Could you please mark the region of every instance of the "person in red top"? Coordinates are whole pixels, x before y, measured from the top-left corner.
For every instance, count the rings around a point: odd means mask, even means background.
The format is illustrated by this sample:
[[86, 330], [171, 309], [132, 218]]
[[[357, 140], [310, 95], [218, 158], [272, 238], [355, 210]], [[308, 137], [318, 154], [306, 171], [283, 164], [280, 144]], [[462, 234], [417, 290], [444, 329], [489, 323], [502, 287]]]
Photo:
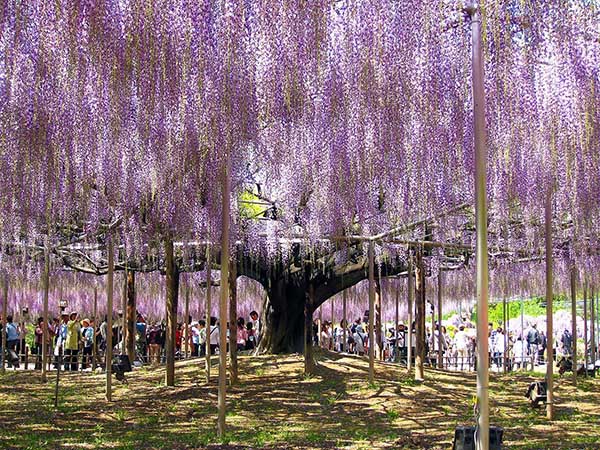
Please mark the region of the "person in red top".
[[246, 350], [246, 345], [248, 338], [248, 333], [245, 324], [244, 318], [240, 317], [237, 322], [237, 347], [238, 351]]
[[181, 349], [183, 333], [183, 324], [179, 322], [176, 331], [175, 339], [176, 345], [176, 352], [177, 352], [181, 353]]

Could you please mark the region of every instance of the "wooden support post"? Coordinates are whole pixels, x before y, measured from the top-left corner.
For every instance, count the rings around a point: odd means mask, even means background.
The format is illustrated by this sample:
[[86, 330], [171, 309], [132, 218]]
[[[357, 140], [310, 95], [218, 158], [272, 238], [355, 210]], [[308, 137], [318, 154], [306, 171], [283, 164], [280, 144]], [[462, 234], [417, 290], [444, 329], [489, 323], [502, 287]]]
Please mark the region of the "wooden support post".
[[508, 339], [507, 320], [508, 313], [506, 296], [503, 299], [503, 345], [504, 349], [503, 356], [503, 371], [505, 374], [508, 370], [507, 358], [508, 356]]
[[374, 383], [374, 370], [375, 348], [375, 335], [374, 331], [375, 323], [375, 291], [374, 268], [374, 242], [370, 240], [368, 250], [368, 264], [369, 296], [369, 336], [368, 340], [369, 348], [369, 373], [368, 375], [369, 383]]
[[43, 383], [47, 382], [47, 370], [49, 359], [48, 357], [50, 336], [49, 333], [49, 314], [48, 310], [49, 288], [50, 257], [48, 241], [46, 241], [44, 253], [44, 266], [42, 278], [43, 300], [43, 318], [44, 322], [42, 348], [42, 359], [41, 380]]
[[136, 340], [136, 332], [137, 310], [136, 300], [135, 277], [135, 272], [128, 270], [126, 271], [127, 285], [127, 300], [126, 309], [124, 312], [124, 317], [126, 317], [126, 331], [125, 335], [127, 344], [126, 347], [130, 362], [133, 364], [136, 354], [135, 350]]
[[[4, 274], [2, 282], [3, 282], [3, 286], [2, 299], [3, 303], [2, 310], [2, 323], [1, 338], [2, 350], [3, 354], [0, 355], [1, 363], [1, 372], [5, 374], [6, 368], [6, 357], [5, 357], [7, 346], [7, 335], [6, 331], [8, 310], [7, 306], [8, 304], [8, 289], [9, 287], [8, 274]], [[45, 381], [43, 377], [42, 381]]]
[[304, 338], [305, 343], [304, 350], [304, 372], [306, 375], [314, 373], [314, 363], [312, 347], [313, 345], [313, 315], [314, 293], [314, 287], [311, 281], [308, 285], [308, 291], [306, 294], [304, 313]]
[[576, 269], [574, 264], [573, 264], [570, 271], [570, 279], [571, 301], [571, 311], [572, 321], [571, 325], [572, 343], [572, 354], [573, 368], [572, 379], [575, 386], [577, 385], [577, 367], [578, 363], [577, 352], [577, 316], [576, 293]]
[[553, 255], [552, 232], [552, 189], [548, 188], [545, 205], [545, 245], [546, 279], [546, 310], [547, 328], [546, 332], [547, 346], [546, 380], [547, 384], [547, 398], [546, 407], [548, 420], [554, 420], [554, 404], [553, 371], [554, 366], [553, 355]]
[[415, 380], [420, 381], [424, 380], [425, 341], [426, 337], [425, 322], [426, 318], [425, 303], [425, 275], [423, 261], [422, 247], [418, 247], [416, 253], [415, 293], [416, 315], [415, 319], [416, 325], [415, 329], [416, 333], [415, 341]]
[[232, 386], [238, 383], [238, 369], [237, 346], [237, 271], [236, 262], [232, 261], [230, 266], [229, 297], [229, 308], [230, 328], [229, 337], [230, 359], [230, 382]]
[[442, 306], [443, 284], [443, 272], [440, 270], [438, 274], [438, 303], [437, 301], [438, 318], [438, 368], [442, 369], [444, 365], [443, 360], [444, 337], [442, 333]]
[[108, 236], [108, 248], [107, 289], [107, 319], [106, 346], [105, 355], [106, 379], [105, 396], [107, 401], [112, 401], [112, 368], [113, 342], [112, 330], [113, 320], [113, 302], [114, 256], [114, 245], [112, 236]]
[[[395, 311], [394, 324], [395, 328], [394, 333], [395, 340], [394, 345], [394, 361], [399, 363], [399, 336], [398, 332], [399, 328], [399, 295], [400, 291], [399, 286], [399, 280], [396, 280], [395, 299]], [[406, 333], [404, 341], [406, 342]]]
[[96, 334], [98, 330], [97, 307], [97, 286], [94, 286], [93, 317], [93, 333], [92, 356], [92, 372], [96, 371], [97, 363], [97, 341]]
[[[122, 313], [121, 318], [121, 332], [120, 330], [121, 346], [120, 351], [122, 355], [127, 354], [127, 303], [128, 301], [127, 296], [128, 286], [127, 267], [123, 273], [122, 298], [122, 302], [121, 309]], [[125, 260], [127, 257], [125, 254]]]
[[343, 306], [342, 304], [343, 326], [343, 344], [342, 348], [344, 352], [348, 352], [347, 335], [348, 326], [347, 321], [347, 289], [344, 289], [342, 293], [342, 300]]
[[175, 386], [175, 352], [176, 340], [177, 318], [178, 299], [179, 283], [179, 271], [174, 258], [173, 242], [170, 238], [165, 240], [166, 297], [166, 313], [167, 317], [165, 347], [166, 365], [165, 382], [166, 386]]
[[205, 312], [206, 323], [205, 364], [206, 380], [207, 384], [210, 382], [211, 364], [210, 341], [211, 326], [210, 322], [211, 318], [211, 299], [212, 281], [211, 270], [212, 260], [210, 244], [207, 244], [206, 253], [206, 272], [207, 276], [206, 285], [206, 314]]
[[335, 351], [335, 347], [334, 322], [334, 314], [335, 300], [335, 296], [331, 298], [331, 304], [330, 302], [331, 310], [330, 329], [331, 341], [330, 339], [331, 350]]
[[230, 168], [230, 158], [227, 157], [222, 176], [222, 223], [221, 246], [221, 280], [219, 318], [219, 330], [220, 334], [219, 355], [218, 410], [218, 416], [217, 433], [219, 437], [223, 437], [225, 433], [226, 421], [226, 392], [227, 370], [227, 329], [226, 324], [228, 315], [227, 311], [229, 292], [229, 275], [230, 253], [229, 243], [230, 219], [230, 180], [229, 176]]
[[590, 363], [595, 365], [596, 357], [596, 349], [595, 326], [595, 295], [596, 295], [594, 287], [592, 287], [590, 299], [590, 326], [591, 324], [590, 333], [590, 340], [591, 344], [590, 349], [591, 360]]
[[320, 348], [321, 346], [322, 348], [322, 343], [321, 336], [322, 338], [323, 318], [323, 314], [322, 316], [323, 311], [322, 304], [319, 308], [319, 311], [317, 327], [317, 340]]
[[413, 347], [412, 345], [413, 339], [413, 313], [414, 309], [413, 302], [415, 292], [414, 289], [413, 259], [409, 249], [408, 254], [408, 264], [407, 291], [408, 313], [407, 322], [408, 320], [407, 358], [407, 370], [410, 374], [412, 370]]
[[584, 332], [584, 343], [583, 341], [584, 349], [584, 374], [587, 379], [588, 357], [588, 315], [587, 311], [588, 309], [587, 300], [588, 288], [587, 284], [587, 280], [584, 280], [583, 303]]
[[189, 314], [190, 292], [190, 287], [189, 276], [185, 283], [185, 296], [184, 319], [184, 333], [183, 337], [184, 341], [184, 356], [187, 360], [188, 356], [189, 358], [190, 350], [189, 346], [190, 342], [190, 325]]
[[384, 359], [384, 352], [383, 337], [384, 333], [382, 331], [382, 295], [381, 278], [378, 266], [378, 275], [375, 279], [375, 329], [374, 327], [375, 335], [375, 352], [377, 359], [382, 360]]

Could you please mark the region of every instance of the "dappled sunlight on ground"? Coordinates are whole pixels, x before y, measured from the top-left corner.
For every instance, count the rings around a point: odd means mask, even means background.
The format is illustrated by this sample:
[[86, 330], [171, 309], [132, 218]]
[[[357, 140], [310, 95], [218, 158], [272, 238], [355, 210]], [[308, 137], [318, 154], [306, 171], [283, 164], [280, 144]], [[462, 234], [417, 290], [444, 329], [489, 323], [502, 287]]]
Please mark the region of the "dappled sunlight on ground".
[[[240, 383], [228, 389], [227, 435], [219, 440], [215, 435], [217, 390], [216, 385], [217, 366], [212, 369], [213, 381], [206, 385], [203, 360], [177, 362], [175, 388], [164, 387], [164, 368], [141, 368], [128, 375], [129, 384], [114, 383], [113, 403], [104, 402], [104, 376], [88, 373], [67, 373], [62, 375], [58, 409], [53, 408], [54, 383], [40, 384], [38, 372], [8, 372], [0, 378], [0, 448], [17, 449], [201, 449], [285, 449], [290, 448], [313, 449], [450, 449], [455, 426], [472, 424], [472, 401], [475, 390], [475, 375], [440, 371], [428, 371], [424, 383], [416, 383], [403, 368], [385, 363], [376, 363], [376, 383], [367, 383], [368, 359], [329, 353], [317, 353], [318, 365], [315, 375], [303, 376], [303, 360], [299, 355], [240, 357]], [[491, 424], [503, 427], [505, 448], [532, 449], [600, 448], [600, 382], [594, 379], [580, 380], [577, 391], [569, 378], [556, 379], [556, 422], [546, 422], [544, 408], [532, 409], [523, 397], [532, 374], [505, 375], [491, 374]]]

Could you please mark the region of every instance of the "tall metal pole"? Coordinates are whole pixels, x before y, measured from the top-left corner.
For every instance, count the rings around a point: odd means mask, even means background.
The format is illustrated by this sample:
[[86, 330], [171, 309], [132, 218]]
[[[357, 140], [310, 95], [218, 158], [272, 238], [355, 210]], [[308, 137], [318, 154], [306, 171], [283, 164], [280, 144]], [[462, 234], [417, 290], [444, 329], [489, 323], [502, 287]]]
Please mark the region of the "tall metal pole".
[[342, 290], [342, 298], [343, 306], [342, 304], [343, 314], [343, 351], [346, 352], [348, 351], [347, 340], [347, 328], [348, 330], [347, 321], [347, 289]]
[[375, 293], [374, 270], [374, 242], [370, 240], [368, 250], [368, 260], [369, 268], [368, 266], [369, 294], [369, 336], [368, 340], [369, 346], [369, 382], [374, 383], [374, 365], [375, 335], [374, 331], [375, 319]]
[[3, 303], [2, 310], [2, 329], [1, 344], [3, 354], [0, 355], [1, 363], [1, 372], [4, 373], [6, 369], [6, 364], [5, 357], [7, 346], [7, 334], [6, 329], [7, 323], [7, 319], [8, 289], [8, 275], [4, 274], [2, 282], [3, 282], [3, 286], [2, 299]]
[[489, 450], [489, 381], [488, 338], [488, 259], [487, 232], [487, 203], [486, 182], [487, 160], [485, 112], [484, 70], [481, 23], [481, 12], [479, 6], [474, 2], [469, 5], [468, 12], [471, 16], [472, 38], [472, 87], [474, 107], [475, 182], [475, 192], [476, 230], [477, 234], [476, 245], [477, 295], [477, 349], [478, 353], [477, 372], [478, 421], [477, 446], [478, 450]]
[[165, 358], [166, 362], [165, 379], [166, 386], [175, 386], [175, 356], [176, 340], [177, 318], [179, 283], [179, 270], [175, 261], [173, 240], [169, 237], [164, 241], [165, 251], [165, 274], [166, 296], [166, 318], [167, 320], [165, 342]]
[[438, 276], [438, 303], [437, 301], [438, 316], [438, 368], [443, 368], [443, 351], [444, 337], [442, 333], [442, 313], [443, 277], [443, 273], [440, 269]]
[[[397, 362], [399, 361], [398, 354], [399, 356], [399, 334], [398, 336], [399, 322], [399, 281], [398, 279], [396, 284], [395, 307], [395, 320], [394, 322], [395, 326], [394, 335], [395, 339], [394, 344], [394, 361]], [[406, 343], [406, 338], [405, 341]]]
[[113, 338], [112, 334], [113, 296], [114, 261], [114, 245], [112, 236], [108, 236], [108, 258], [107, 281], [107, 324], [105, 357], [106, 375], [106, 379], [105, 396], [107, 401], [112, 401], [112, 368]]
[[547, 328], [546, 332], [547, 346], [546, 380], [547, 384], [547, 416], [548, 420], [554, 420], [553, 389], [553, 368], [554, 364], [553, 355], [553, 256], [552, 233], [552, 190], [549, 186], [546, 196], [545, 207], [545, 250], [546, 256], [545, 260], [546, 264], [546, 310]]
[[522, 294], [520, 299], [521, 319], [521, 339], [523, 343], [521, 347], [521, 362], [522, 370], [524, 371], [526, 370], [525, 357], [525, 339], [526, 339], [524, 331], [524, 302]]
[[583, 341], [584, 349], [584, 374], [587, 379], [588, 357], [588, 323], [587, 308], [588, 310], [587, 303], [587, 280], [584, 280], [583, 305], [584, 330], [584, 343]]
[[415, 291], [415, 304], [416, 308], [415, 321], [416, 326], [415, 329], [416, 333], [415, 340], [415, 381], [424, 381], [425, 340], [426, 338], [425, 321], [426, 323], [425, 298], [425, 274], [423, 262], [423, 250], [420, 245], [416, 250]]
[[407, 289], [408, 315], [407, 319], [408, 323], [408, 329], [407, 352], [407, 370], [410, 375], [412, 368], [412, 363], [413, 353], [412, 349], [413, 335], [413, 314], [414, 284], [413, 271], [412, 256], [409, 249], [408, 256], [408, 268]]
[[230, 370], [230, 384], [233, 385], [237, 384], [238, 380], [238, 370], [237, 347], [237, 260], [232, 260], [229, 269], [229, 330]]
[[42, 368], [41, 379], [44, 384], [47, 380], [47, 368], [48, 364], [49, 342], [50, 338], [49, 333], [49, 317], [48, 308], [49, 286], [50, 259], [48, 242], [46, 241], [44, 253], [44, 267], [42, 283], [43, 295], [43, 318], [44, 322], [42, 348]]
[[96, 333], [98, 328], [97, 309], [97, 286], [94, 286], [94, 292], [93, 315], [93, 321], [94, 325], [93, 327], [92, 360], [92, 372], [94, 372], [96, 368], [97, 364], [97, 344]]
[[190, 333], [189, 312], [190, 290], [189, 279], [186, 279], [185, 286], [185, 295], [184, 318], [184, 336], [183, 334], [184, 342], [184, 352], [185, 358], [189, 358], [189, 347]]
[[595, 347], [596, 343], [595, 334], [595, 295], [596, 295], [594, 286], [592, 287], [590, 299], [590, 326], [591, 324], [590, 333], [590, 340], [591, 344], [590, 349], [590, 356], [591, 364], [595, 364], [596, 358], [596, 354]]
[[217, 433], [220, 438], [225, 434], [226, 416], [226, 392], [227, 370], [227, 327], [226, 325], [228, 313], [227, 309], [229, 296], [229, 261], [230, 257], [229, 240], [230, 212], [230, 180], [229, 175], [230, 159], [227, 154], [222, 179], [222, 223], [221, 246], [221, 257], [220, 259], [221, 267], [219, 321], [220, 342], [219, 347], [219, 371], [218, 394], [218, 416]]
[[[127, 301], [128, 285], [127, 266], [123, 272], [123, 281], [122, 304], [121, 308], [122, 312], [121, 319], [121, 354], [126, 354], [127, 344], [127, 325], [126, 327], [127, 319]], [[134, 359], [134, 355], [131, 355], [131, 358]], [[127, 260], [127, 256], [125, 254], [125, 260]]]
[[572, 336], [572, 343], [573, 379], [573, 383], [576, 387], [577, 381], [577, 366], [578, 362], [577, 357], [577, 320], [576, 297], [576, 271], [574, 263], [571, 268], [570, 275], [571, 302], [572, 324], [572, 328], [571, 332]]
[[506, 373], [508, 366], [507, 362], [508, 350], [508, 335], [507, 322], [508, 310], [506, 297], [504, 297], [503, 300], [503, 341], [504, 346], [503, 359], [503, 372]]
[[206, 253], [206, 272], [207, 276], [206, 285], [206, 310], [205, 317], [206, 321], [205, 332], [206, 337], [205, 348], [205, 362], [206, 382], [210, 383], [211, 361], [210, 344], [211, 326], [210, 322], [211, 318], [211, 290], [212, 286], [211, 269], [211, 249], [210, 244], [207, 244]]

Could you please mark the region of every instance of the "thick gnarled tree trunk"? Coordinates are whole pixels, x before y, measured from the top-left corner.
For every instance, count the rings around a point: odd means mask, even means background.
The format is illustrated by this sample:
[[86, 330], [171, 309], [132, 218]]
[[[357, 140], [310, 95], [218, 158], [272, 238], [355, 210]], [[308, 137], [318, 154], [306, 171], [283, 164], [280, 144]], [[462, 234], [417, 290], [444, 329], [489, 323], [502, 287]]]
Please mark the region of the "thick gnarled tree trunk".
[[302, 353], [304, 349], [304, 326], [306, 295], [306, 288], [304, 283], [299, 284], [291, 283], [287, 280], [281, 279], [274, 282], [272, 288], [268, 290], [263, 307], [261, 322], [261, 335], [259, 351], [274, 353]]

